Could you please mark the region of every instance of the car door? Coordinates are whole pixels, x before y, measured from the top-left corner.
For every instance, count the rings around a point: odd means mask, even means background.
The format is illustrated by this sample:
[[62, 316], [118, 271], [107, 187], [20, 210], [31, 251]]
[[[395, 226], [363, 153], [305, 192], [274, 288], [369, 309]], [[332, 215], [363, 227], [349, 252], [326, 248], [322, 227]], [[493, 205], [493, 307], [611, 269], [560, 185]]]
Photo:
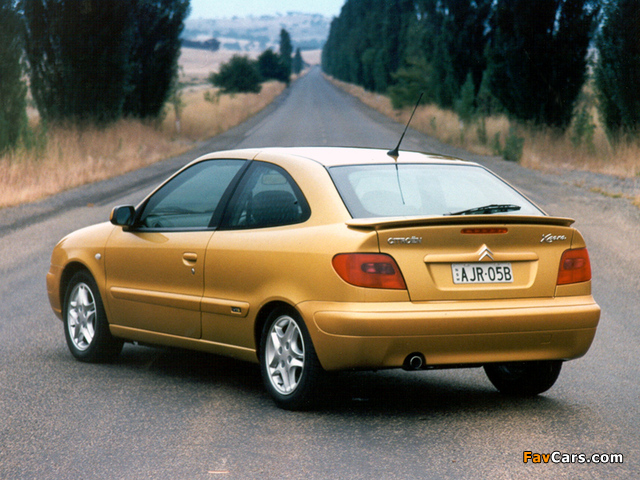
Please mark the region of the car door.
[[[207, 250], [204, 295], [202, 305], [202, 338], [226, 346], [234, 346], [250, 350], [254, 348], [253, 322], [257, 305], [266, 299], [280, 272], [293, 259], [295, 249], [304, 250], [293, 230], [309, 219], [311, 211], [303, 193], [290, 175], [283, 169], [273, 164], [257, 161], [253, 161], [234, 193], [221, 222], [221, 227], [212, 238]], [[307, 255], [300, 251], [301, 256]]]
[[232, 159], [228, 160], [209, 160], [197, 163], [180, 172], [151, 195], [137, 211], [134, 225], [130, 228], [116, 227], [108, 240], [105, 257], [108, 298], [107, 303], [111, 323], [131, 328], [185, 337], [201, 338], [201, 316], [200, 307], [204, 285], [204, 267], [206, 248], [221, 215], [224, 204], [247, 161]]

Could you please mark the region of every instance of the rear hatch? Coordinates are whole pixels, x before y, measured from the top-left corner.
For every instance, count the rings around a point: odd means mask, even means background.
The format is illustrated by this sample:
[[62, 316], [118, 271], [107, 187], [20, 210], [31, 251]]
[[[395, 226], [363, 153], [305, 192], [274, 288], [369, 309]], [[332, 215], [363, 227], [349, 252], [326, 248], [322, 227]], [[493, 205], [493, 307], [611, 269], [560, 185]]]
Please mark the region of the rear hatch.
[[553, 297], [555, 291], [561, 257], [564, 251], [570, 248], [574, 229], [570, 227], [574, 220], [564, 218], [540, 216], [488, 215], [409, 218], [360, 219], [348, 222], [350, 227], [361, 229], [375, 229], [378, 235], [380, 251], [390, 255], [395, 259], [403, 275], [412, 301], [497, 299], [514, 298]]

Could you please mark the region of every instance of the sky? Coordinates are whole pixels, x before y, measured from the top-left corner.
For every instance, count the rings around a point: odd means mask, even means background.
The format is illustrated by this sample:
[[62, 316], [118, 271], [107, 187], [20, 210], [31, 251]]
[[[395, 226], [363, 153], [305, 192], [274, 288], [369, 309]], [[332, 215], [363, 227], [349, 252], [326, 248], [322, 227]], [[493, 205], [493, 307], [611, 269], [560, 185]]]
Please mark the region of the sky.
[[328, 17], [338, 16], [342, 7], [346, 0], [231, 0], [191, 0], [191, 18], [229, 18], [235, 16], [254, 16], [284, 14], [290, 11], [309, 13], [318, 13]]

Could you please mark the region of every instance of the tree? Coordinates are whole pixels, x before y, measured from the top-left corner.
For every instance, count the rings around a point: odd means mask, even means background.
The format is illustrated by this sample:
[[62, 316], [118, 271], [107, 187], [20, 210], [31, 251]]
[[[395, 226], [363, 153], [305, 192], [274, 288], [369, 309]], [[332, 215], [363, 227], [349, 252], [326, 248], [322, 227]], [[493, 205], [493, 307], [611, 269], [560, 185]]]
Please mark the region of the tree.
[[302, 57], [300, 48], [297, 48], [292, 63], [292, 72], [297, 75], [298, 74], [302, 71], [305, 65], [305, 63]]
[[15, 147], [28, 128], [28, 122], [26, 112], [26, 99], [27, 87], [22, 78], [23, 72], [21, 61], [22, 54], [21, 31], [21, 21], [16, 9], [14, 0], [0, 0], [0, 153]]
[[88, 121], [100, 124], [111, 122], [121, 117], [130, 74], [130, 49], [133, 33], [132, 10], [129, 3], [118, 0], [85, 0], [81, 2], [65, 0], [22, 0], [25, 23], [25, 46], [30, 72], [31, 90], [41, 116], [44, 120], [82, 122]]
[[[323, 50], [323, 69], [342, 80], [362, 85], [366, 89], [382, 93], [399, 81], [405, 83], [393, 91], [396, 99], [402, 90], [414, 90], [420, 83], [433, 90], [424, 93], [434, 102], [444, 107], [452, 107], [469, 73], [472, 73], [475, 92], [479, 89], [485, 67], [484, 52], [487, 41], [487, 20], [493, 0], [347, 0], [339, 17], [333, 20], [328, 39]], [[430, 78], [418, 79], [414, 74], [418, 73], [416, 65], [426, 66], [430, 73]]]
[[332, 22], [328, 38], [322, 53], [322, 64], [324, 71], [341, 80], [362, 85], [365, 89], [390, 93], [394, 106], [412, 105], [420, 91], [424, 92], [424, 101], [454, 109], [464, 105], [465, 116], [480, 103], [483, 111], [495, 110], [498, 102], [514, 118], [564, 129], [569, 125], [576, 100], [585, 81], [588, 50], [601, 0], [346, 0], [340, 14]]
[[291, 43], [291, 39], [289, 33], [283, 28], [280, 33], [280, 56], [284, 65], [286, 69], [287, 79], [287, 85], [289, 82], [288, 78], [291, 74], [292, 68], [292, 54], [293, 48]]
[[391, 81], [391, 75], [401, 66], [407, 44], [405, 34], [407, 28], [415, 14], [414, 0], [347, 0], [342, 9], [340, 16], [332, 21], [330, 32], [322, 54], [323, 69], [328, 73], [342, 80], [362, 85], [369, 90], [385, 92]]
[[257, 62], [258, 69], [260, 74], [264, 80], [273, 79], [287, 83], [289, 82], [289, 75], [285, 64], [281, 57], [270, 49], [267, 49], [258, 57]]
[[435, 98], [433, 94], [435, 90], [429, 81], [434, 78], [432, 67], [422, 58], [413, 60], [409, 60], [410, 64], [405, 67], [400, 68], [393, 76], [394, 84], [390, 86], [388, 90], [393, 108], [399, 109], [408, 106], [414, 105], [421, 94], [424, 94], [420, 103], [435, 103]]
[[[479, 91], [486, 65], [485, 51], [488, 41], [488, 32], [487, 25], [492, 9], [493, 0], [447, 0], [443, 2], [446, 8], [443, 22], [443, 29], [446, 33], [445, 40], [445, 48], [451, 63], [451, 75], [453, 83], [453, 90], [459, 98], [462, 94], [470, 74], [475, 95]], [[467, 89], [465, 95], [470, 94]]]
[[595, 0], [497, 0], [491, 23], [492, 32], [488, 54], [489, 84], [492, 92], [511, 116], [519, 120], [532, 122], [539, 125], [548, 125], [564, 130], [570, 123], [576, 101], [585, 81], [588, 49], [599, 9]]
[[476, 114], [475, 97], [476, 97], [474, 84], [471, 71], [468, 73], [467, 79], [463, 85], [458, 99], [455, 104], [455, 109], [461, 121], [466, 125], [470, 124]]
[[595, 71], [595, 79], [599, 101], [599, 107], [602, 119], [610, 138], [617, 140], [624, 135], [637, 132], [640, 128], [640, 98], [637, 94], [640, 90], [640, 3], [636, 0], [610, 0], [604, 7], [604, 23], [597, 39], [598, 59]]
[[210, 75], [209, 79], [212, 84], [221, 88], [222, 93], [259, 93], [261, 89], [261, 77], [256, 62], [252, 61], [247, 57], [235, 55], [229, 62], [222, 64], [218, 73], [214, 73]]
[[184, 26], [184, 21], [189, 11], [189, 0], [135, 0], [133, 8], [134, 32], [130, 49], [128, 88], [124, 106], [124, 114], [140, 118], [153, 118], [160, 115], [171, 91], [172, 85], [177, 79], [178, 65], [181, 43], [179, 38]]
[[21, 0], [26, 26], [25, 45], [30, 70], [32, 94], [44, 120], [81, 122], [104, 124], [116, 120], [124, 114], [142, 118], [156, 117], [161, 113], [177, 74], [177, 61], [180, 49], [180, 35], [189, 6], [189, 0], [68, 0]]
[[[407, 32], [405, 63], [410, 64], [423, 63], [429, 65], [431, 77], [424, 82], [428, 85], [427, 97], [434, 103], [444, 108], [455, 108], [460, 99], [465, 83], [471, 73], [474, 96], [478, 93], [486, 66], [485, 50], [488, 40], [488, 20], [492, 10], [492, 0], [416, 0], [417, 15]], [[469, 88], [464, 93], [468, 98]]]

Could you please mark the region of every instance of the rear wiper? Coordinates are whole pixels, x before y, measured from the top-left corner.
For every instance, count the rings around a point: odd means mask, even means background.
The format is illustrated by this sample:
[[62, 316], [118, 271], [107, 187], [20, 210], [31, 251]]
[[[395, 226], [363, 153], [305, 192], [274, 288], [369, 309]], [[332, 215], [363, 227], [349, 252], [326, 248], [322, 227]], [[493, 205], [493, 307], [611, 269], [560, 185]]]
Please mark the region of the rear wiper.
[[453, 212], [445, 214], [450, 216], [457, 215], [463, 215], [486, 214], [492, 214], [496, 213], [516, 211], [521, 209], [521, 207], [517, 205], [509, 204], [492, 204], [484, 206], [468, 209], [457, 212]]

